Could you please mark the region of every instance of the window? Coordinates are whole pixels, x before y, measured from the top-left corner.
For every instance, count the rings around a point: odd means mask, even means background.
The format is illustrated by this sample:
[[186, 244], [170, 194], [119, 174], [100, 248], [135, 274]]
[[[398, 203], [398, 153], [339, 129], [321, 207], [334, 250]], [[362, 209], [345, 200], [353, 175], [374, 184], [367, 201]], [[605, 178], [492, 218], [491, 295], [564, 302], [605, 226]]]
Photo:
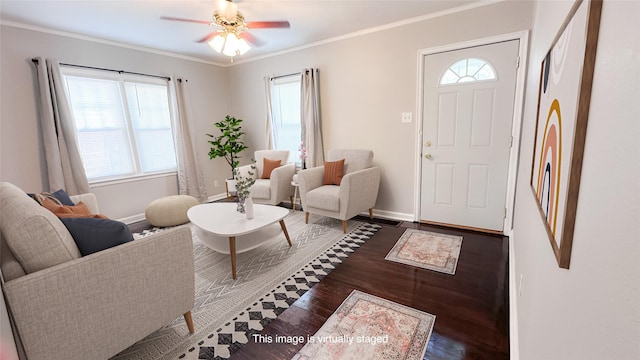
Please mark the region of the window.
[[271, 98], [272, 104], [272, 129], [274, 136], [274, 145], [277, 150], [290, 150], [290, 161], [294, 162], [299, 165], [301, 162], [298, 155], [301, 138], [301, 80], [300, 75], [282, 77], [272, 80]]
[[475, 58], [468, 58], [456, 62], [447, 69], [440, 79], [440, 85], [448, 85], [467, 82], [495, 80], [496, 78], [496, 74], [493, 68], [490, 64], [483, 60]]
[[75, 124], [79, 150], [89, 181], [93, 181], [122, 178], [176, 170], [176, 159], [171, 122], [171, 113], [169, 103], [167, 80], [106, 72], [71, 68], [62, 68], [66, 85], [69, 101]]

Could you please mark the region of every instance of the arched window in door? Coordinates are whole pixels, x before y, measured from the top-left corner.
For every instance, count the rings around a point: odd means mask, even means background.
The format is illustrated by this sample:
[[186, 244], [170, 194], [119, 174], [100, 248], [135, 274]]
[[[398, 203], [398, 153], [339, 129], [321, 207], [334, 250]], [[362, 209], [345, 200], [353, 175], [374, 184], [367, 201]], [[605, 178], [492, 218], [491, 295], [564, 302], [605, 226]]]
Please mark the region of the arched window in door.
[[448, 85], [468, 82], [497, 80], [496, 72], [491, 64], [484, 60], [476, 58], [466, 58], [456, 62], [447, 69], [440, 78], [440, 85]]

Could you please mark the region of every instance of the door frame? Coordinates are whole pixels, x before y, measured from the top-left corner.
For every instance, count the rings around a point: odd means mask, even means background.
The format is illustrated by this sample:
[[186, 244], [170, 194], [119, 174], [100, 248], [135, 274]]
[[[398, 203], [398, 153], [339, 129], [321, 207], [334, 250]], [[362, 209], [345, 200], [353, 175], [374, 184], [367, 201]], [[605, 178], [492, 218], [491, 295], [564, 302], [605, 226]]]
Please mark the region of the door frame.
[[511, 236], [513, 228], [513, 213], [515, 202], [516, 181], [518, 168], [518, 161], [520, 149], [520, 137], [523, 119], [525, 83], [527, 70], [527, 62], [529, 30], [488, 37], [417, 50], [417, 87], [416, 136], [414, 156], [415, 162], [415, 191], [417, 195], [414, 199], [414, 221], [419, 222], [421, 217], [420, 201], [422, 194], [422, 156], [422, 125], [424, 113], [423, 103], [424, 89], [424, 65], [426, 56], [439, 53], [458, 50], [513, 40], [519, 40], [519, 66], [517, 71], [511, 134], [513, 139], [509, 157], [506, 200], [505, 206], [506, 210], [506, 215], [504, 220], [503, 231], [505, 235]]

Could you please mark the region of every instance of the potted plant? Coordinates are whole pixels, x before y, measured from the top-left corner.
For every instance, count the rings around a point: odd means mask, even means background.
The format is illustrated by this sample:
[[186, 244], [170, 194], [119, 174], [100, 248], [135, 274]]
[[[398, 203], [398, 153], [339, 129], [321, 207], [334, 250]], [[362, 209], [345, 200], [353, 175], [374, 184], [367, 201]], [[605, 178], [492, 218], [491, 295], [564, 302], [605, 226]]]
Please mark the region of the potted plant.
[[224, 158], [231, 168], [231, 176], [228, 180], [228, 191], [232, 191], [236, 189], [233, 183], [229, 184], [229, 180], [233, 181], [236, 168], [239, 166], [240, 152], [248, 148], [241, 139], [242, 134], [246, 134], [242, 130], [241, 124], [243, 120], [227, 115], [225, 119], [214, 124], [216, 128], [220, 131], [220, 135], [205, 134], [212, 139], [207, 142], [211, 145], [209, 153], [210, 159], [220, 157]]

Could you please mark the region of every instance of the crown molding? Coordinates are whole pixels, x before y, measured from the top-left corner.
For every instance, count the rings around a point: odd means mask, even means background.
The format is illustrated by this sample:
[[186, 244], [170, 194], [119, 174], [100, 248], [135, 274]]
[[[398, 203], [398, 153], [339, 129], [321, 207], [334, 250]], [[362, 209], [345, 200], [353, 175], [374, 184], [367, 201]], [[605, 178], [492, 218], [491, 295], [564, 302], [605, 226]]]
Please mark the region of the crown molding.
[[231, 64], [222, 65], [227, 67], [261, 60], [318, 46], [349, 39], [369, 34], [387, 30], [416, 23], [453, 14], [470, 10], [477, 8], [508, 1], [509, 0], [482, 0], [473, 3], [433, 13], [419, 16], [374, 27], [335, 37], [323, 40], [277, 52], [263, 55], [243, 60], [236, 60]]
[[222, 67], [229, 67], [233, 66], [261, 60], [319, 46], [370, 34], [412, 24], [457, 13], [502, 2], [509, 0], [481, 0], [473, 3], [437, 12], [390, 23], [319, 41], [269, 54], [262, 55], [246, 59], [235, 59], [229, 63], [222, 63], [210, 61], [199, 58], [161, 50], [94, 37], [66, 31], [57, 30], [6, 20], [0, 19], [0, 26], [6, 26], [29, 30], [88, 41], [130, 49], [192, 61]]
[[0, 26], [4, 26], [39, 32], [59, 36], [92, 42], [129, 49], [160, 55], [191, 61], [217, 66], [224, 67], [229, 65], [210, 61], [199, 58], [171, 52], [121, 42], [99, 38], [71, 32], [52, 29], [8, 20], [0, 19]]

